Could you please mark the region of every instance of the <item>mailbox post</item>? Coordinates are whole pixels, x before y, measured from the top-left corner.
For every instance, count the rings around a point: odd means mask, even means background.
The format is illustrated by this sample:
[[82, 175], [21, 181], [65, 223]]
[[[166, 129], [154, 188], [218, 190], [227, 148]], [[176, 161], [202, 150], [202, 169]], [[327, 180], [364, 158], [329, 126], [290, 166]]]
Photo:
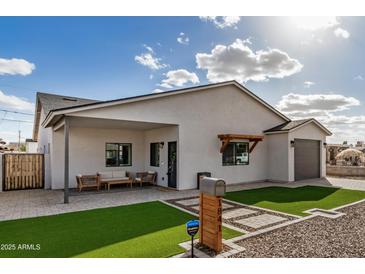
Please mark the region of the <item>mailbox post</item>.
[[222, 251], [222, 198], [225, 194], [226, 188], [226, 184], [224, 180], [215, 178], [205, 177], [201, 179], [200, 192], [200, 243], [209, 247], [218, 252]]

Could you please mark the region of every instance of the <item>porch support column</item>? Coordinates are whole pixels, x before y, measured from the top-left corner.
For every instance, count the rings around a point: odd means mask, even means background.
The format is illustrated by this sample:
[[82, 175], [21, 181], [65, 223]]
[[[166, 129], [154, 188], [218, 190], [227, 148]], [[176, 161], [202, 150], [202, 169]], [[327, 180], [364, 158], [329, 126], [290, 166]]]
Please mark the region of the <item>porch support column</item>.
[[66, 116], [65, 115], [64, 122], [64, 169], [64, 203], [67, 204], [69, 203], [69, 118]]

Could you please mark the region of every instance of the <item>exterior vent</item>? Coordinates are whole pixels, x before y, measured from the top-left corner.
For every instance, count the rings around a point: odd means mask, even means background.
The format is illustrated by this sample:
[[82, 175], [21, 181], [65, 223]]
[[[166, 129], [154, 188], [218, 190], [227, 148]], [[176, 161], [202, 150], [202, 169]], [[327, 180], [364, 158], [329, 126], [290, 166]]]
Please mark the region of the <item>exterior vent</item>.
[[65, 101], [71, 101], [75, 102], [78, 100], [73, 98], [68, 98], [64, 97], [66, 98], [61, 98]]

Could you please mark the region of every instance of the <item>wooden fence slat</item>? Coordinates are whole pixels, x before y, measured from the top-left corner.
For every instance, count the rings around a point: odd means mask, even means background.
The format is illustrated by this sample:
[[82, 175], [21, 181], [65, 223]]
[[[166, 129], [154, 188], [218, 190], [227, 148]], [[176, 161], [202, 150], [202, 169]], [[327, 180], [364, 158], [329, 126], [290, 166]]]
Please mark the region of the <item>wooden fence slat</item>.
[[44, 174], [44, 154], [5, 154], [3, 158], [3, 167], [4, 172], [3, 177], [3, 187], [5, 191], [10, 190], [28, 189], [37, 188], [43, 188]]

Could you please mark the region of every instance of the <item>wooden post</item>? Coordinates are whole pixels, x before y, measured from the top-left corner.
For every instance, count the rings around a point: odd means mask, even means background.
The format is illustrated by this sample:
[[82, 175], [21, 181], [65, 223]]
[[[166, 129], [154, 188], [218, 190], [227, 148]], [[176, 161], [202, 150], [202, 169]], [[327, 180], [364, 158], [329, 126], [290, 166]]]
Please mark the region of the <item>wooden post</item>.
[[64, 173], [64, 202], [65, 204], [69, 203], [69, 122], [68, 117], [65, 116], [64, 121], [65, 121], [64, 126]]
[[217, 252], [221, 252], [223, 248], [222, 245], [222, 206], [221, 197], [208, 195], [209, 194], [200, 193], [200, 239], [200, 243], [207, 246], [211, 248]]

